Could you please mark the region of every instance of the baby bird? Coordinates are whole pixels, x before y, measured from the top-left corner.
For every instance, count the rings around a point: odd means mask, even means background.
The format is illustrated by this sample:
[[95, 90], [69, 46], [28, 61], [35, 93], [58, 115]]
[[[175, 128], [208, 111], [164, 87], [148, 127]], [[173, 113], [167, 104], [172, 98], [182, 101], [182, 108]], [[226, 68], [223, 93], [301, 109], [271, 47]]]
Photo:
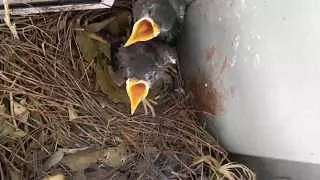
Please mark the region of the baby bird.
[[169, 46], [160, 42], [152, 41], [136, 43], [128, 47], [120, 47], [116, 55], [115, 65], [114, 63], [116, 73], [125, 81], [126, 90], [131, 103], [131, 114], [133, 115], [141, 102], [142, 102], [146, 114], [148, 114], [148, 108], [150, 109], [153, 116], [155, 116], [155, 112], [152, 103], [155, 104], [149, 99], [163, 95], [163, 93], [173, 88], [173, 78], [172, 73], [177, 71], [173, 68], [177, 61], [177, 55], [175, 50]]
[[157, 37], [166, 43], [171, 43], [175, 41], [177, 36], [179, 33], [181, 25], [184, 19], [185, 10], [187, 6], [191, 0], [137, 0], [133, 7], [133, 11], [134, 25], [130, 36], [124, 46], [126, 47], [138, 42], [147, 41]]

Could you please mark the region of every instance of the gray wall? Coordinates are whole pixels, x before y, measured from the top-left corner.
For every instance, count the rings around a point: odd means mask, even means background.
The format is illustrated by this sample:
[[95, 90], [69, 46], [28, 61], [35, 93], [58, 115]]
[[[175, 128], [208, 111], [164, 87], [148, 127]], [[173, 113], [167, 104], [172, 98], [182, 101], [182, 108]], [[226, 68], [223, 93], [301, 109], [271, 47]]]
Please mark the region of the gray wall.
[[198, 109], [209, 111], [216, 116], [216, 121], [208, 120], [210, 127], [214, 129], [223, 145], [232, 152], [243, 154], [312, 163], [320, 163], [320, 55], [320, 0], [195, 0], [187, 13], [187, 19], [181, 45], [182, 65], [183, 73], [187, 80], [187, 85], [194, 91]]

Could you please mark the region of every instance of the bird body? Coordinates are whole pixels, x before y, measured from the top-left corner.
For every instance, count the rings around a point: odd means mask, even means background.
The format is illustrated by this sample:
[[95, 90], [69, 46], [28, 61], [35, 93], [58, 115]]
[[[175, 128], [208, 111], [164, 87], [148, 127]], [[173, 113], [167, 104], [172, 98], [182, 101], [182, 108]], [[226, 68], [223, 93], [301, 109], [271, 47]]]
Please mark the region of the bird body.
[[159, 39], [167, 43], [171, 43], [175, 41], [179, 33], [181, 24], [184, 20], [185, 10], [190, 0], [137, 0], [133, 7], [133, 15], [135, 23], [130, 37], [125, 45], [125, 46], [129, 46], [137, 42], [146, 41], [150, 40], [157, 37]]
[[128, 47], [120, 47], [116, 55], [116, 64], [118, 72], [117, 72], [126, 82], [126, 87], [128, 95], [130, 99], [131, 105], [131, 113], [133, 114], [140, 102], [146, 103], [151, 108], [149, 103], [145, 100], [150, 97], [155, 97], [165, 91], [173, 87], [172, 66], [176, 64], [177, 59], [177, 55], [175, 49], [167, 45], [160, 42], [154, 41], [150, 41], [146, 42], [140, 42]]

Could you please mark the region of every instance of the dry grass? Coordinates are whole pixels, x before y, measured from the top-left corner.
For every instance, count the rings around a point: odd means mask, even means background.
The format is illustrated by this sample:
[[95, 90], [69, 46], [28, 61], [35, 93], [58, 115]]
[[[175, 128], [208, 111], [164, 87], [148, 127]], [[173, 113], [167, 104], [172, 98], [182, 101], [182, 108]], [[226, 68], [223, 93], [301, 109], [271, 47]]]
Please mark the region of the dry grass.
[[[92, 11], [60, 13], [22, 17], [13, 17], [20, 40], [14, 39], [4, 22], [0, 26], [0, 105], [5, 105], [7, 110], [0, 114], [1, 123], [7, 122], [14, 132], [8, 132], [3, 135], [0, 127], [0, 177], [8, 177], [12, 171], [27, 179], [40, 179], [49, 174], [62, 173], [68, 176], [73, 176], [74, 172], [60, 164], [47, 170], [43, 166], [47, 158], [60, 148], [69, 149], [88, 147], [100, 148], [117, 146], [124, 143], [129, 155], [126, 165], [118, 170], [113, 171], [112, 176], [116, 178], [124, 175], [131, 179], [161, 179], [165, 178], [182, 179], [196, 179], [200, 177], [214, 179], [254, 179], [253, 173], [243, 165], [232, 163], [227, 158], [227, 154], [198, 124], [197, 117], [186, 99], [182, 97], [177, 93], [169, 97], [174, 99], [164, 106], [165, 110], [154, 119], [150, 116], [140, 115], [132, 117], [128, 116], [128, 104], [112, 102], [108, 96], [95, 90], [94, 73], [94, 62], [85, 62], [76, 39], [76, 34], [86, 23], [102, 17], [106, 18], [117, 10]], [[27, 119], [17, 115], [14, 111], [15, 103], [20, 99], [27, 100], [23, 105], [30, 114]], [[126, 6], [131, 5], [119, 3]]]

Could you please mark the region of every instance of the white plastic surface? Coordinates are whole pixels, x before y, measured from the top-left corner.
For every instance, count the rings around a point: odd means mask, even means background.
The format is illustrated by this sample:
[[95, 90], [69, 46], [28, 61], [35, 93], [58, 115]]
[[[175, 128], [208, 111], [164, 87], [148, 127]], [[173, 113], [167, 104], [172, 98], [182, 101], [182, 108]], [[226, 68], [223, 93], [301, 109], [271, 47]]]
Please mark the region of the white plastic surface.
[[[224, 111], [218, 115], [215, 124], [220, 140], [230, 151], [243, 154], [284, 159], [289, 160], [314, 163], [320, 163], [320, 32], [320, 1], [315, 0], [196, 0], [187, 13], [187, 25], [188, 32], [184, 36], [186, 57], [184, 70], [189, 73], [189, 77], [197, 79], [201, 76], [207, 78], [205, 84], [210, 84], [208, 88], [212, 88], [227, 92], [223, 99]], [[208, 49], [214, 49], [213, 57], [208, 57]], [[227, 68], [221, 71], [222, 64], [227, 64]], [[200, 69], [196, 73], [195, 69]]]

